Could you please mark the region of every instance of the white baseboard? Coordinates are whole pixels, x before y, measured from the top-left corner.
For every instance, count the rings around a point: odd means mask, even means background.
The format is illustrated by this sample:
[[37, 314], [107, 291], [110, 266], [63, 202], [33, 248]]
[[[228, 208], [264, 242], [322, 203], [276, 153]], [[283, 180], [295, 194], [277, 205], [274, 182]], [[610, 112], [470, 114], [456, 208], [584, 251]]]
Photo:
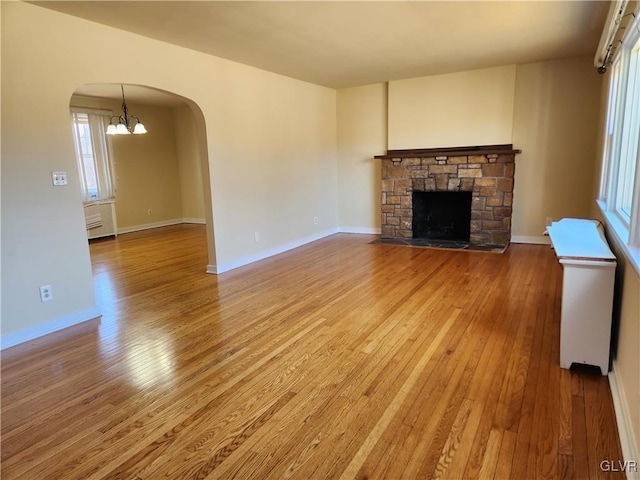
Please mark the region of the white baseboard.
[[202, 218], [197, 218], [186, 217], [182, 218], [174, 219], [164, 221], [138, 225], [127, 227], [122, 228], [118, 228], [118, 234], [132, 233], [133, 232], [156, 228], [174, 225], [183, 223], [196, 224], [206, 224], [206, 219]]
[[326, 237], [338, 233], [338, 228], [332, 228], [319, 233], [308, 236], [282, 245], [230, 262], [219, 265], [207, 265], [207, 273], [220, 274], [233, 269], [273, 256]]
[[346, 227], [341, 226], [338, 230], [341, 233], [367, 234], [374, 234], [378, 235], [381, 234], [381, 228], [363, 227], [350, 227], [346, 226]]
[[522, 236], [516, 235], [511, 237], [511, 243], [537, 244], [547, 245], [551, 245], [549, 237], [545, 236]]
[[62, 317], [15, 332], [2, 335], [0, 342], [0, 349], [5, 349], [43, 336], [96, 318], [102, 316], [99, 307], [95, 306], [92, 308], [76, 312], [72, 314]]
[[168, 226], [184, 223], [182, 218], [178, 218], [176, 219], [166, 220], [164, 221], [138, 225], [123, 228], [119, 227], [117, 233], [119, 234], [123, 234], [150, 229]]
[[204, 218], [183, 217], [181, 223], [200, 224], [206, 224], [206, 219]]
[[[618, 429], [622, 451], [623, 460], [640, 462], [640, 452], [635, 434], [640, 434], [638, 431], [634, 433], [630, 415], [629, 405], [625, 397], [624, 387], [619, 381], [617, 375], [614, 361], [612, 370], [608, 375]], [[632, 480], [636, 480], [640, 479], [639, 472], [627, 471], [627, 479]]]
[[209, 274], [217, 274], [218, 272], [217, 266], [216, 265], [208, 264], [206, 268], [206, 273]]

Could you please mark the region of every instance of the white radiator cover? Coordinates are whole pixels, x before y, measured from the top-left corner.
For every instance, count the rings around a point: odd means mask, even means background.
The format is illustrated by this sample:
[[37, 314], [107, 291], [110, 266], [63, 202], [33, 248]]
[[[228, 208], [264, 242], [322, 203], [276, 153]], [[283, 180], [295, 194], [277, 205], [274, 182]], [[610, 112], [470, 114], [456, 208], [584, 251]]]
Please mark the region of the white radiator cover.
[[602, 375], [607, 375], [609, 371], [611, 329], [612, 321], [614, 281], [615, 280], [616, 258], [607, 244], [602, 225], [596, 220], [564, 218], [550, 225], [547, 230], [559, 261], [563, 268], [563, 284], [561, 310], [560, 351], [560, 367], [569, 369], [573, 363], [594, 365], [600, 367]]
[[112, 201], [104, 201], [100, 202], [95, 202], [84, 205], [84, 213], [87, 226], [87, 237], [90, 239], [117, 235], [117, 225], [115, 209], [115, 203]]

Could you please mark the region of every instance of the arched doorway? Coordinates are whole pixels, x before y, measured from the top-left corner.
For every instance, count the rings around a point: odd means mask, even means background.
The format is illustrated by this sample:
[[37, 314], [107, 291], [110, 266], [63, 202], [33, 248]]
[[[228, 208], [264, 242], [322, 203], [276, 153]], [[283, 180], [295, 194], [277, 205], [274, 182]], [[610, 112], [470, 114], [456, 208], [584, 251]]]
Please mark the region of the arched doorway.
[[115, 161], [113, 166], [115, 206], [113, 210], [115, 222], [114, 233], [125, 233], [179, 223], [201, 223], [206, 225], [208, 265], [215, 265], [215, 246], [208, 155], [204, 115], [196, 103], [177, 94], [148, 86], [125, 84], [88, 84], [77, 88], [70, 100], [71, 110], [102, 114], [106, 117], [122, 115], [123, 89], [129, 114], [141, 118], [150, 133], [138, 138], [107, 138], [110, 150]]

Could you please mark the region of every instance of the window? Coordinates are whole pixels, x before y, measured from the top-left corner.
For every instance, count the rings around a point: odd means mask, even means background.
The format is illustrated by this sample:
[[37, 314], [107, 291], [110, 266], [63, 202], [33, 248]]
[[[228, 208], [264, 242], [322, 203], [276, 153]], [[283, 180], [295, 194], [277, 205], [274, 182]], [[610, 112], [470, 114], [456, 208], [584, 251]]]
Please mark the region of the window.
[[600, 200], [606, 200], [608, 191], [609, 175], [609, 168], [613, 151], [614, 139], [614, 134], [619, 130], [615, 128], [615, 124], [617, 117], [616, 113], [619, 101], [618, 91], [619, 91], [618, 85], [620, 74], [620, 63], [619, 57], [610, 70], [611, 79], [610, 80], [610, 88], [608, 98], [608, 103], [607, 116], [605, 128], [603, 169], [601, 177], [600, 190]]
[[638, 93], [640, 86], [638, 71], [640, 64], [638, 57], [640, 49], [640, 42], [637, 41], [628, 58], [628, 65], [627, 86], [625, 108], [621, 133], [622, 134], [615, 204], [615, 209], [626, 225], [630, 227], [632, 197], [638, 149], [638, 133], [640, 125], [640, 119], [638, 115], [638, 103], [640, 99]]
[[105, 134], [106, 125], [111, 115], [108, 111], [74, 109], [71, 112], [72, 127], [84, 202], [109, 199], [115, 197], [115, 189], [113, 183], [113, 175], [114, 167], [110, 153], [109, 142]]
[[620, 240], [636, 269], [640, 272], [640, 72], [640, 21], [636, 18], [626, 30], [626, 34], [610, 68], [608, 106], [604, 137], [604, 146], [599, 199], [599, 204], [610, 228]]

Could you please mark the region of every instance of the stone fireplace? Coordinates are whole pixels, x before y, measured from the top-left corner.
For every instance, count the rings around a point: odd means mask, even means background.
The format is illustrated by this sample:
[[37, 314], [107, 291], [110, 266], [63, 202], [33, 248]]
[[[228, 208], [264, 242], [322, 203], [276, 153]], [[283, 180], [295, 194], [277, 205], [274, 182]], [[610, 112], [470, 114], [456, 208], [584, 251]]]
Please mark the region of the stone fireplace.
[[474, 244], [507, 245], [510, 240], [515, 162], [515, 155], [521, 152], [510, 145], [496, 145], [477, 147], [460, 147], [440, 149], [389, 150], [387, 154], [375, 157], [382, 159], [382, 238], [414, 239], [413, 192], [471, 192], [471, 207], [469, 227], [469, 241]]

